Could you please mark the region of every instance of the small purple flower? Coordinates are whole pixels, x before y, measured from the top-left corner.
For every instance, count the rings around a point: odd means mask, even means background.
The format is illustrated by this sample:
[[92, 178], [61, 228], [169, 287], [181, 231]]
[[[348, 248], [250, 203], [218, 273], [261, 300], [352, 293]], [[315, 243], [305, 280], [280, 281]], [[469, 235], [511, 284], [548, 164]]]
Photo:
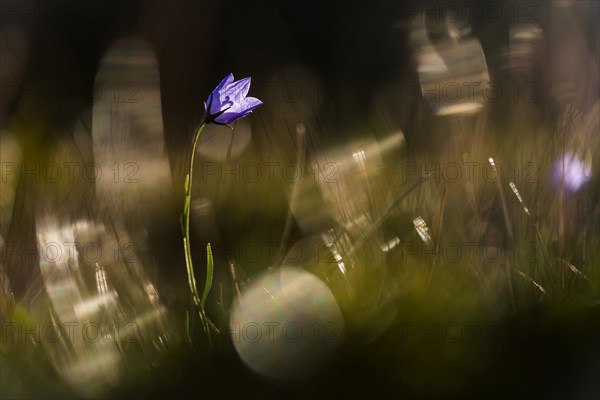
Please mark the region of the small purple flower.
[[556, 186], [560, 186], [561, 181], [563, 181], [565, 190], [572, 192], [578, 191], [591, 177], [591, 166], [587, 163], [579, 158], [578, 155], [572, 152], [568, 151], [560, 158], [555, 162], [552, 174], [552, 178], [553, 182]]
[[252, 97], [247, 97], [251, 82], [251, 78], [245, 78], [234, 82], [234, 76], [230, 72], [221, 82], [210, 95], [205, 104], [205, 112], [204, 123], [212, 123], [220, 125], [227, 125], [250, 114], [256, 108], [263, 104], [259, 99]]

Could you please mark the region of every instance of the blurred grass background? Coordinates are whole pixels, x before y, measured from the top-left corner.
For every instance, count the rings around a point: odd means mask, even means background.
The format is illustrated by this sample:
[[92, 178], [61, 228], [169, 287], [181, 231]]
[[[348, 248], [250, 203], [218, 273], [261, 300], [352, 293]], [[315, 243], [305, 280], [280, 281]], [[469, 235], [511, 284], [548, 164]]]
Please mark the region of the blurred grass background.
[[[92, 118], [95, 80], [104, 54], [117, 39], [131, 35], [148, 42], [159, 64], [164, 143], [172, 174], [172, 194], [146, 219], [129, 220], [125, 214], [116, 231], [131, 231], [145, 269], [166, 305], [171, 343], [159, 357], [147, 356], [147, 348], [129, 347], [119, 386], [102, 396], [108, 398], [217, 397], [312, 397], [370, 396], [404, 398], [594, 398], [600, 395], [600, 312], [600, 281], [598, 165], [598, 2], [498, 2], [459, 4], [472, 12], [469, 24], [484, 53], [487, 73], [504, 94], [473, 116], [439, 116], [421, 93], [411, 36], [415, 4], [401, 1], [304, 3], [189, 1], [92, 1], [82, 7], [55, 0], [23, 2], [38, 7], [39, 13], [17, 13], [11, 2], [3, 2], [3, 22], [25, 31], [27, 55], [2, 85], [2, 161], [13, 160], [5, 137], [15, 141], [20, 160], [38, 164], [69, 161], [87, 162], [93, 158]], [[297, 263], [326, 281], [341, 307], [347, 327], [346, 338], [332, 363], [300, 382], [272, 382], [256, 375], [242, 365], [227, 336], [228, 315], [239, 283], [243, 288], [256, 273], [279, 264], [296, 243], [320, 250]], [[5, 244], [36, 242], [36, 213], [49, 209], [68, 220], [99, 215], [104, 222], [119, 219], [100, 207], [93, 183], [80, 178], [50, 184], [39, 179], [22, 179], [12, 187], [3, 182], [3, 199], [13, 189], [14, 210], [2, 211], [3, 273], [2, 322], [28, 326], [48, 317], [38, 257], [9, 253]], [[202, 102], [220, 78], [229, 72], [254, 79], [250, 93], [266, 103], [249, 118], [237, 123], [232, 137], [226, 128], [210, 127], [200, 148], [193, 220], [197, 277], [203, 283], [204, 243], [211, 242], [215, 256], [215, 280], [209, 301], [209, 316], [221, 331], [216, 349], [208, 350], [197, 323], [193, 332], [200, 339], [192, 345], [185, 341], [185, 316], [190, 309], [178, 222], [185, 165], [191, 135], [202, 115]], [[13, 398], [80, 397], [56, 374], [52, 352], [41, 342], [2, 340], [2, 397]], [[332, 227], [339, 236], [340, 253], [345, 255], [365, 225], [347, 226], [343, 211], [354, 210], [371, 223], [424, 172], [422, 165], [435, 174], [416, 187], [347, 260], [348, 274], [342, 274], [318, 236]], [[564, 193], [552, 183], [552, 166], [566, 149], [591, 152], [591, 179], [575, 194]], [[355, 151], [400, 135], [401, 148], [380, 146], [382, 162], [368, 161], [367, 179], [344, 170]], [[293, 182], [281, 170], [297, 160], [304, 157], [303, 177], [312, 180], [314, 161], [329, 160], [339, 181]], [[521, 23], [537, 23], [544, 36], [523, 57], [511, 47], [511, 29]], [[473, 179], [447, 179], [445, 166], [478, 162]], [[256, 181], [210, 168], [233, 168], [259, 164], [263, 175]], [[305, 223], [302, 210], [290, 215], [290, 200], [295, 189], [317, 222]], [[511, 95], [520, 82], [535, 89], [530, 102]], [[502, 169], [501, 184], [489, 179], [489, 156]], [[443, 337], [467, 326], [474, 327], [474, 337]], [[528, 217], [508, 184], [513, 180], [532, 216]], [[501, 11], [499, 19], [484, 17], [491, 3]], [[321, 191], [341, 193], [336, 201], [323, 201]], [[394, 251], [381, 252], [382, 242], [398, 240]], [[424, 240], [415, 222], [420, 217], [430, 238]], [[272, 179], [267, 179], [265, 162], [277, 166]], [[21, 54], [5, 45], [2, 59]], [[245, 252], [257, 244], [261, 252], [256, 258]], [[443, 2], [429, 2], [434, 17]], [[532, 64], [514, 67], [514, 57]], [[484, 251], [501, 248], [498, 258]], [[458, 261], [449, 251], [460, 249]], [[238, 279], [231, 278], [231, 261]]]

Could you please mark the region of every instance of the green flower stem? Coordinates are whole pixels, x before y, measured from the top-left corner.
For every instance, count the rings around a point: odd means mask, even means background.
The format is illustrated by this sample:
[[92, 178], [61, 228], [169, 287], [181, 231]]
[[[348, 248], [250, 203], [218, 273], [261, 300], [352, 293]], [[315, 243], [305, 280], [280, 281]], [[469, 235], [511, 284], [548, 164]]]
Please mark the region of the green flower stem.
[[190, 209], [194, 162], [197, 145], [201, 134], [206, 125], [202, 124], [196, 133], [194, 138], [188, 170], [184, 184], [185, 194], [185, 199], [181, 222], [185, 255], [186, 266], [188, 278], [188, 282], [194, 302], [198, 310], [201, 321], [206, 333], [209, 334], [208, 323], [204, 308], [204, 304], [212, 283], [212, 255], [210, 252], [210, 244], [208, 248], [209, 252], [209, 261], [207, 279], [202, 297], [199, 296], [197, 288], [192, 259], [190, 243]]
[[201, 309], [204, 310], [205, 303], [212, 286], [214, 266], [212, 251], [210, 243], [207, 243], [207, 275], [201, 301]]

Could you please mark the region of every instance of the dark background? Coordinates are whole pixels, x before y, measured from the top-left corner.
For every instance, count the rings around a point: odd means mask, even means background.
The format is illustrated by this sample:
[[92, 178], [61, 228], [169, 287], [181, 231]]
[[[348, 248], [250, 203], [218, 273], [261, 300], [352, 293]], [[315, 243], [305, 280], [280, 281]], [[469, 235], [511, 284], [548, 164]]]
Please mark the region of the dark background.
[[[18, 93], [7, 106], [9, 118], [17, 114], [20, 97], [28, 84], [49, 82], [56, 86], [68, 85], [73, 88], [52, 102], [44, 103], [37, 118], [48, 127], [41, 143], [52, 141], [55, 135], [65, 134], [83, 110], [91, 105], [94, 80], [102, 55], [116, 38], [132, 34], [147, 40], [155, 50], [159, 61], [165, 138], [172, 159], [188, 149], [190, 135], [202, 114], [202, 104], [208, 92], [230, 71], [238, 77], [252, 76], [254, 84], [251, 94], [265, 100], [264, 112], [268, 113], [269, 88], [262, 83], [284, 66], [299, 64], [313, 71], [318, 76], [327, 96], [319, 115], [322, 131], [317, 133], [325, 143], [336, 143], [359, 135], [361, 128], [369, 126], [369, 111], [374, 89], [391, 79], [417, 80], [408, 43], [408, 23], [414, 11], [401, 1], [292, 1], [193, 1], [189, 0], [87, 1], [41, 0], [31, 3], [35, 14], [2, 0], [2, 23], [22, 22], [30, 35], [29, 59]], [[393, 328], [378, 341], [365, 346], [351, 342], [329, 368], [304, 382], [285, 385], [261, 380], [243, 367], [230, 348], [209, 356], [208, 363], [185, 353], [167, 362], [162, 369], [114, 393], [114, 398], [137, 398], [187, 395], [194, 397], [280, 398], [343, 397], [437, 398], [436, 394], [412, 393], [394, 378], [395, 374], [407, 374], [426, 366], [411, 364], [410, 360], [376, 359], [377, 369], [371, 366], [370, 352], [384, 353], [397, 334]], [[451, 398], [542, 398], [547, 399], [590, 398], [600, 393], [599, 383], [591, 379], [599, 365], [579, 365], [579, 356], [591, 351], [598, 355], [599, 315], [594, 308], [589, 314], [570, 316], [559, 323], [548, 322], [544, 310], [534, 310], [507, 322], [501, 329], [503, 339], [488, 357], [493, 360], [489, 368], [473, 373], [468, 384]], [[477, 18], [471, 21], [473, 33], [481, 42], [490, 71], [501, 75], [502, 58], [508, 42], [508, 28], [515, 2], [496, 2], [505, 10], [504, 19], [492, 24]], [[268, 224], [283, 225], [285, 213], [273, 216], [254, 214], [235, 224], [228, 224], [225, 205], [217, 212], [222, 222], [222, 235], [226, 244], [235, 242], [244, 231], [239, 227], [261, 218]], [[406, 118], [398, 122], [406, 137], [409, 151], [419, 151], [428, 140], [425, 121]], [[589, 27], [590, 49], [598, 49], [598, 2], [593, 3], [578, 15], [582, 27]], [[546, 2], [536, 2], [540, 26], [548, 23]], [[553, 115], [552, 102], [544, 98], [536, 106], [549, 118]], [[177, 225], [163, 229], [173, 236], [172, 245], [179, 242]], [[537, 77], [544, 83], [544, 58], [537, 65]], [[502, 124], [504, 112], [501, 108], [493, 115]], [[411, 110], [422, 110], [418, 100]], [[381, 370], [396, 372], [382, 375]]]

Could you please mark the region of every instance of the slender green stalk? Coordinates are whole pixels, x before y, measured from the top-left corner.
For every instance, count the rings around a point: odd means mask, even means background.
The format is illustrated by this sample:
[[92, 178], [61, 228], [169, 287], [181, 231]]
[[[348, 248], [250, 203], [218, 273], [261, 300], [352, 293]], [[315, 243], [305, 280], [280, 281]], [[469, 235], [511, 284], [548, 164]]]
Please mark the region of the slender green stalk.
[[204, 310], [204, 306], [207, 298], [212, 286], [213, 276], [214, 264], [211, 246], [209, 242], [207, 245], [207, 275], [204, 289], [202, 294], [201, 303], [201, 309]]
[[206, 333], [209, 334], [208, 323], [204, 308], [204, 304], [212, 283], [212, 257], [209, 244], [209, 264], [208, 268], [207, 279], [202, 297], [200, 297], [197, 288], [192, 259], [190, 243], [190, 213], [191, 193], [193, 181], [193, 171], [195, 155], [198, 142], [201, 134], [206, 124], [202, 124], [199, 128], [195, 135], [193, 142], [189, 165], [184, 185], [185, 193], [185, 198], [183, 212], [181, 218], [181, 227], [182, 229], [185, 254], [186, 267], [188, 278], [188, 282], [194, 302], [198, 310], [201, 321]]

